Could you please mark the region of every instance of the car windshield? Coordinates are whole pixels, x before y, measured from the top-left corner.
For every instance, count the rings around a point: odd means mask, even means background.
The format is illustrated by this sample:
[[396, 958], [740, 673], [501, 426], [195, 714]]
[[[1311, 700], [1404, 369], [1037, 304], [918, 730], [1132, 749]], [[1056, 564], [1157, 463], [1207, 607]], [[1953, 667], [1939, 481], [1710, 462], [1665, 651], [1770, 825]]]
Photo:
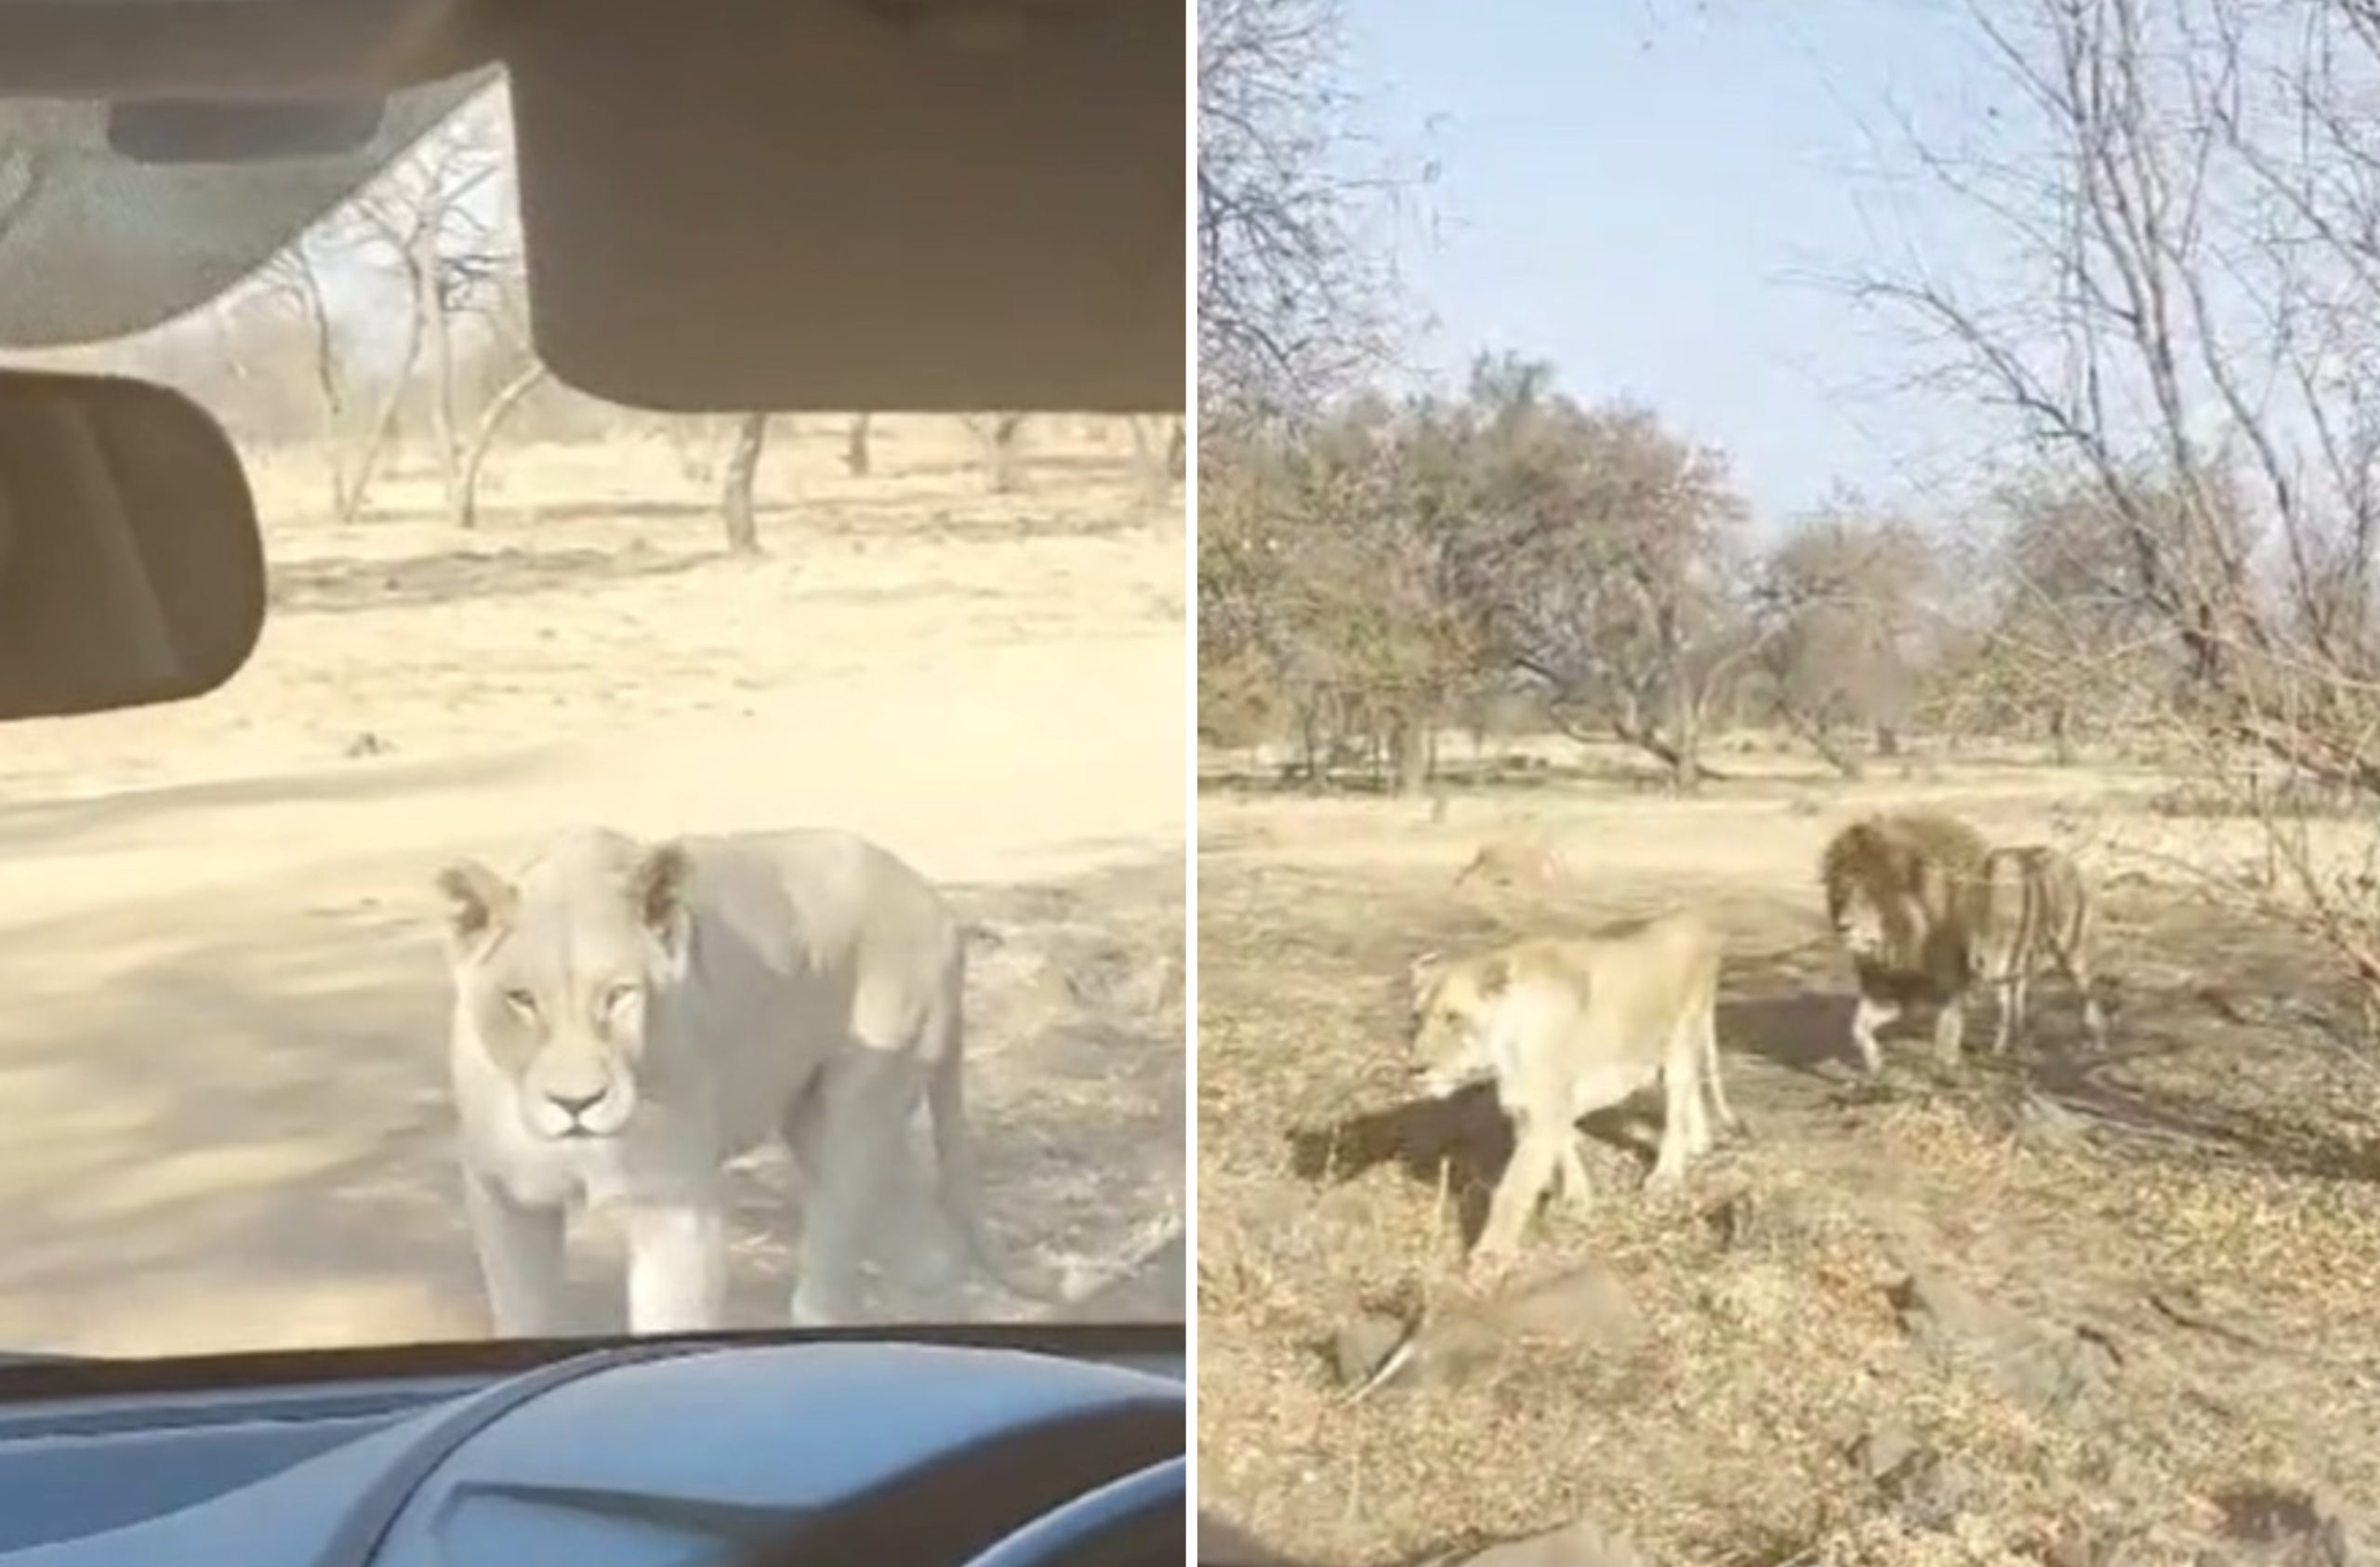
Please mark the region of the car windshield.
[[[562, 1067], [523, 1088], [540, 1041], [628, 1038], [538, 1015], [545, 985], [588, 982], [561, 942], [527, 979], [456, 979], [512, 921], [517, 958], [565, 893], [648, 887], [627, 869], [554, 892], [559, 831], [600, 826], [634, 838], [619, 865], [674, 837], [838, 828], [890, 852], [892, 867], [831, 848], [699, 849], [677, 890], [706, 949], [636, 970], [648, 1045], [742, 939], [827, 988], [848, 957], [792, 929], [852, 925], [906, 968], [871, 970], [855, 1032], [945, 1043], [899, 1008], [933, 1005], [932, 918], [906, 902], [911, 870], [945, 903], [963, 959], [964, 1103], [985, 1244], [973, 1254], [941, 1190], [934, 1120], [908, 1082], [908, 1158], [878, 1162], [866, 1201], [813, 1223], [841, 1152], [798, 1161], [775, 1135], [736, 1153], [724, 1185], [727, 1324], [783, 1326], [816, 1229], [859, 1232], [861, 1319], [1182, 1319], [1184, 1160], [1184, 609], [1180, 421], [1037, 412], [663, 415], [597, 402], [549, 376], [532, 351], [504, 85], [482, 78], [399, 99], [373, 151], [282, 175], [44, 161], [70, 105], [13, 117], [0, 165], [0, 326], [17, 343], [0, 363], [132, 375], [180, 388], [224, 424], [244, 457], [264, 529], [271, 608], [253, 660], [218, 691], [183, 703], [10, 725], [0, 756], [0, 962], [9, 1003], [0, 1013], [0, 1342], [13, 1350], [136, 1355], [473, 1337], [506, 1330], [476, 1249], [457, 1056], [472, 1052], [545, 1114], [577, 1092]], [[592, 1206], [570, 1232], [566, 1296], [538, 1331], [621, 1331], [640, 1179], [605, 1144], [568, 1172]], [[691, 1093], [657, 1086], [627, 1110], [794, 1125], [740, 1101], [807, 1091], [777, 1078]], [[510, 1165], [479, 1172], [516, 1218], [543, 1196]], [[188, 304], [165, 324], [115, 336], [128, 298]], [[62, 268], [60, 236], [76, 223], [118, 267]], [[472, 927], [462, 864], [496, 877], [491, 927]], [[536, 1117], [523, 1112], [477, 1144], [495, 1164]], [[251, 257], [242, 247], [284, 217], [294, 239]], [[715, 1021], [779, 1001], [709, 998]], [[188, 217], [178, 274], [170, 213]]]

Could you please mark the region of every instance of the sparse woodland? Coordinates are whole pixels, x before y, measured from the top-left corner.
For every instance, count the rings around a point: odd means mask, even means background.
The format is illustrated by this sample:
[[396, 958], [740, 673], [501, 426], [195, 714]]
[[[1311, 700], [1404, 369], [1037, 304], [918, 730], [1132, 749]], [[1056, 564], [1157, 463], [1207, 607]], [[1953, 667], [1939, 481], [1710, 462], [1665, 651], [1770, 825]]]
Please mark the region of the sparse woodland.
[[[319, 469], [322, 516], [348, 523], [371, 515], [382, 482], [397, 471], [433, 478], [443, 517], [457, 531], [478, 526], [508, 445], [631, 441], [665, 445], [687, 484], [709, 486], [726, 547], [748, 555], [765, 547], [761, 473], [773, 440], [801, 427], [831, 426], [852, 477], [871, 472], [873, 414], [669, 415], [628, 409], [579, 394], [552, 378], [534, 352], [511, 156], [509, 110], [500, 86], [473, 100], [414, 146], [359, 194], [325, 216], [240, 287], [200, 311], [127, 342], [17, 357], [31, 362], [99, 365], [163, 381], [192, 393], [223, 422], [251, 460], [311, 465]], [[979, 452], [983, 485], [996, 494], [1030, 487], [1036, 427], [1064, 415], [1002, 411], [957, 419]], [[1152, 512], [1162, 514], [1183, 473], [1178, 419], [1115, 420]], [[0, 185], [0, 224], [11, 197]]]
[[[1583, 396], [1593, 369], [1497, 354], [1434, 381], [1404, 362], [1403, 302], [1370, 246], [1421, 180], [1369, 176], [1329, 0], [1237, 0], [1201, 8], [1199, 545], [1201, 1480], [1208, 1506], [1303, 1561], [1449, 1563], [1501, 1539], [1518, 1560], [1877, 1564], [2371, 1561], [2380, 1550], [2380, 12], [2356, 0], [1974, 0], [1951, 8], [1990, 86], [1946, 139], [1914, 117], [1879, 132], [1898, 191], [1924, 191], [1937, 243], [1882, 244], [1814, 279], [1909, 347], [1906, 395], [1951, 407], [1972, 442], [1929, 488], [1893, 499], [1840, 487], [1792, 515], [1756, 515], [1694, 411]], [[1523, 1283], [1500, 1296], [1465, 1284], [1462, 1238], [1511, 1143], [1491, 1095], [1415, 1098], [1408, 965], [1685, 902], [1726, 929], [1717, 1029], [1730, 1086], [1756, 1129], [1669, 1202], [1646, 1193], [1626, 1116], [1588, 1116], [1593, 1200], [1540, 1214]], [[1879, 1082], [1846, 1066], [1851, 977], [1825, 928], [1815, 867], [1829, 835], [1864, 810], [1946, 809], [1996, 843], [2062, 842], [2097, 880], [2116, 1007], [2110, 1046], [2093, 1049], [2061, 1012], [2029, 1047], [1934, 1072], [1893, 1041]], [[1461, 872], [1507, 837], [1557, 849], [1567, 871], [1501, 890]], [[1402, 1385], [1357, 1399], [1366, 1373], [1417, 1345]]]
[[1395, 355], [1380, 274], [1353, 238], [1378, 190], [1339, 174], [1327, 6], [1241, 0], [1202, 25], [1202, 370], [1199, 728], [1210, 746], [1278, 757], [1278, 772], [1317, 788], [1425, 789], [1440, 772], [1440, 735], [1532, 730], [1626, 747], [1680, 792], [1725, 776], [1724, 741], [1748, 730], [1781, 731], [1847, 780], [1911, 749], [1938, 759], [1990, 743], [2181, 769], [2207, 810], [2260, 817], [2271, 836], [2257, 891], [2320, 930], [2342, 960], [2380, 997], [2380, 933], [2369, 856], [2312, 855], [2304, 817], [2366, 814], [2380, 792], [2380, 138], [2360, 109], [2380, 87], [2380, 20], [2356, 4], [2266, 7], [2241, 0], [2064, 0], [1975, 7], [1974, 33], [2004, 84], [1997, 142], [1904, 148], [1912, 174], [2004, 245], [2009, 266], [1960, 268], [1950, 257], [1828, 280], [1918, 343], [1923, 390], [1987, 413], [1994, 437], [1955, 497], [1923, 514], [1838, 492], [1801, 515], [1754, 519], [1731, 484], [1727, 454], [1697, 441], [1688, 412], [1588, 402], [1564, 389], [1558, 366], [1508, 356], [1479, 361], [1463, 385], [1390, 396], [1372, 390]]

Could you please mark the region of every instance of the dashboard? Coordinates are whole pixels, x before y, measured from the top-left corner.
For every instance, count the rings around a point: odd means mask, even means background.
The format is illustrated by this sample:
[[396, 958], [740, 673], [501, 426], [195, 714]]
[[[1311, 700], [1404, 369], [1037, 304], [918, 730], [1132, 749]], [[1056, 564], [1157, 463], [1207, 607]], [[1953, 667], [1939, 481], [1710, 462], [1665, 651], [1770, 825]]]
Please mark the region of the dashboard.
[[0, 1363], [0, 1567], [205, 1567], [218, 1561], [251, 1567], [439, 1567], [553, 1561], [586, 1567], [880, 1560], [969, 1567], [1122, 1567], [1182, 1560], [1186, 1530], [1186, 1371], [1181, 1325], [854, 1330], [429, 1345], [141, 1362], [28, 1359]]

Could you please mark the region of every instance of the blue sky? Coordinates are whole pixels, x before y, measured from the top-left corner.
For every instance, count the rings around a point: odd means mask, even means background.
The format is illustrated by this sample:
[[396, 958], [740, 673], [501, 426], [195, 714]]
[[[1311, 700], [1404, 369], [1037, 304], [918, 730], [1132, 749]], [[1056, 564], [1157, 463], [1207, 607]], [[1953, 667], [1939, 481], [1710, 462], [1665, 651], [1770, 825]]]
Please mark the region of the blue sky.
[[1937, 497], [1974, 430], [1964, 417], [1904, 388], [1915, 350], [1807, 275], [1841, 275], [1897, 254], [1945, 218], [1939, 204], [1891, 194], [1879, 174], [1901, 154], [1903, 112], [1939, 131], [1961, 124], [1994, 88], [1947, 0], [1715, 0], [1704, 13], [1684, 0], [1552, 0], [1481, 7], [1443, 0], [1350, 0], [1350, 86], [1367, 99], [1371, 133], [1390, 158], [1435, 164], [1428, 231], [1410, 224], [1397, 247], [1406, 287], [1434, 321], [1418, 348], [1430, 370], [1455, 373], [1479, 349], [1509, 349], [1554, 362], [1567, 388], [1588, 400], [1624, 394], [1650, 403], [1675, 426], [1730, 453], [1739, 483], [1766, 522], [1810, 506], [1838, 479], [1884, 499]]

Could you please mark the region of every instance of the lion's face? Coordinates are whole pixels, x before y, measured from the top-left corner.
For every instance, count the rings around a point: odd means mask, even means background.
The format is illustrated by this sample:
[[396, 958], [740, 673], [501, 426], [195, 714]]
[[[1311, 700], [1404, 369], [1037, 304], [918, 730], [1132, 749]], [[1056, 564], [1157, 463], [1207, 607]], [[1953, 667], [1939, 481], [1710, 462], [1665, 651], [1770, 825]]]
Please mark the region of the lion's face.
[[1883, 906], [1864, 889], [1855, 889], [1835, 912], [1833, 923], [1838, 939], [1855, 959], [1870, 959], [1884, 957], [1891, 934]]
[[531, 1136], [552, 1140], [614, 1138], [627, 1129], [641, 1105], [640, 1067], [646, 1056], [648, 1018], [654, 992], [681, 969], [683, 854], [672, 846], [639, 852], [620, 840], [573, 842], [534, 868], [516, 889], [469, 862], [447, 868], [438, 883], [452, 902], [450, 964], [459, 1000], [487, 1057], [518, 1086], [517, 1111]]
[[636, 1067], [644, 1051], [645, 978], [608, 964], [586, 973], [517, 962], [490, 966], [470, 988], [479, 1036], [493, 1058], [518, 1082], [520, 1113], [532, 1135], [549, 1139], [615, 1137], [626, 1128], [638, 1105]]
[[1492, 1063], [1486, 1047], [1486, 1023], [1509, 978], [1501, 957], [1448, 963], [1432, 955], [1416, 962], [1413, 971], [1412, 1029], [1407, 1062], [1416, 1090], [1431, 1098], [1447, 1098], [1491, 1073]]

